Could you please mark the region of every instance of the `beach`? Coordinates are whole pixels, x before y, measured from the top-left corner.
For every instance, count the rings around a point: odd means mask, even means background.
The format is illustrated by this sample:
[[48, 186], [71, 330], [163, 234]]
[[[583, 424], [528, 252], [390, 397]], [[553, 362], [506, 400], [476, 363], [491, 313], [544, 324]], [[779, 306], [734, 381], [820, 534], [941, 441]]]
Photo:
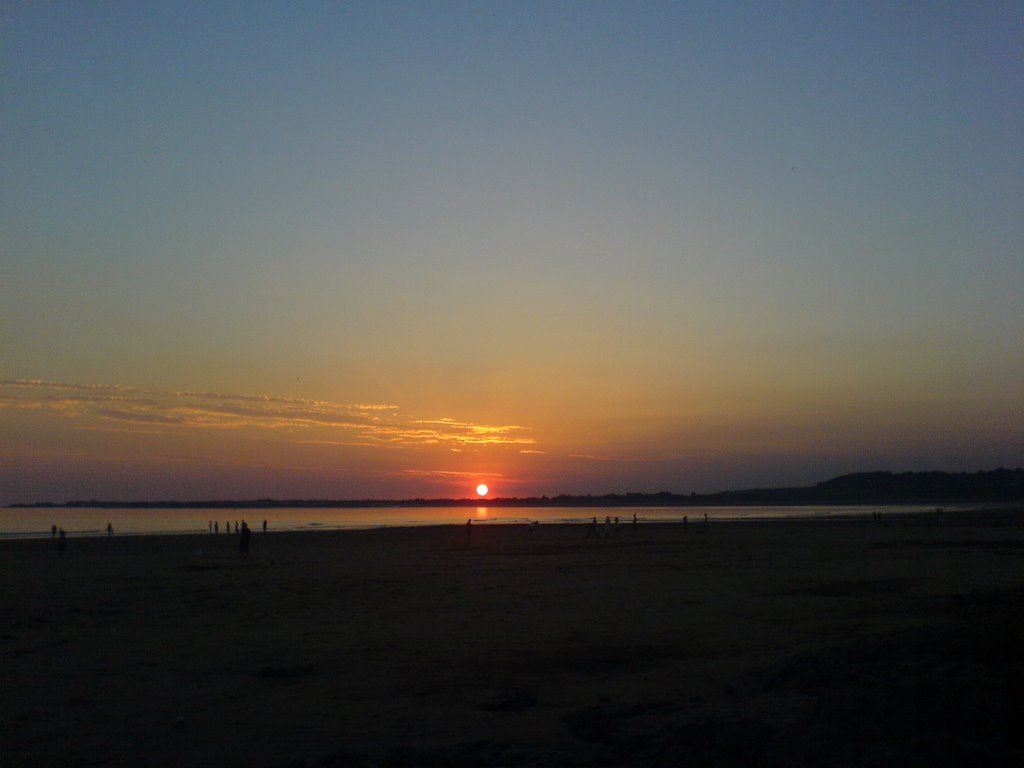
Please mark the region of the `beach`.
[[586, 525], [445, 526], [346, 531], [254, 533], [249, 554], [241, 555], [234, 534], [71, 538], [61, 556], [53, 540], [0, 541], [0, 765], [410, 766], [487, 765], [1018, 765], [1024, 756], [1019, 726], [1024, 704], [1024, 509], [838, 519], [644, 524], [590, 537]]

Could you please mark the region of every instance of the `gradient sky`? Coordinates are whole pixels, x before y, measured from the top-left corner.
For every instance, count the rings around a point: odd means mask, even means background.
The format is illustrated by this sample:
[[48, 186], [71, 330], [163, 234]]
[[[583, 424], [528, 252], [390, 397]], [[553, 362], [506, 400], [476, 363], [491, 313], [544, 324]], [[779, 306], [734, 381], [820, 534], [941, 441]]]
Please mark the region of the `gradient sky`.
[[0, 3], [0, 501], [244, 497], [465, 497], [482, 480], [498, 495], [714, 490], [809, 483], [860, 470], [975, 470], [1024, 465], [1024, 9], [1019, 2], [681, 3], [60, 3]]

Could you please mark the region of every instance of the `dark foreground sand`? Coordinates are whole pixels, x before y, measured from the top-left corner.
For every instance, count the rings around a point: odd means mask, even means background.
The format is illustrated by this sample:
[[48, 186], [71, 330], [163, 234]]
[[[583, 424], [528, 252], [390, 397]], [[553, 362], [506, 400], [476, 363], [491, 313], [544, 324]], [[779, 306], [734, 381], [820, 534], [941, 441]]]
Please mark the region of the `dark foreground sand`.
[[53, 541], [0, 541], [0, 765], [472, 766], [481, 765], [1024, 765], [1024, 510], [905, 518], [642, 526], [609, 538], [587, 539], [583, 527], [476, 527], [469, 542], [462, 527], [335, 533], [256, 533], [249, 557], [238, 555], [236, 536], [71, 539], [61, 559]]

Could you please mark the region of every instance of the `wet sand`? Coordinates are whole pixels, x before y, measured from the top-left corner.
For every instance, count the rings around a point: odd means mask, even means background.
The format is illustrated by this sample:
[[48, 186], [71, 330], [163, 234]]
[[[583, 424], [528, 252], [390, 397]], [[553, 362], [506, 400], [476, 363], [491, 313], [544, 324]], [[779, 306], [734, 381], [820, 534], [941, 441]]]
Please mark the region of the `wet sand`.
[[0, 765], [454, 766], [459, 765], [1021, 765], [1024, 687], [1024, 510], [860, 519], [625, 526], [616, 536], [589, 538], [584, 526], [475, 526], [469, 538], [462, 526], [346, 532], [254, 534], [250, 555], [242, 557], [235, 535], [71, 539], [62, 558], [51, 541], [0, 541]]

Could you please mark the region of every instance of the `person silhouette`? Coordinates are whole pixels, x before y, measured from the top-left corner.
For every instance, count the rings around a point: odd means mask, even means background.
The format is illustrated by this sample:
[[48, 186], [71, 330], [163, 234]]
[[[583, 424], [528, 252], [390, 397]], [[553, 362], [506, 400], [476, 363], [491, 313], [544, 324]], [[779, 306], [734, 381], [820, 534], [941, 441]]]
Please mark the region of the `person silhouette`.
[[113, 535], [113, 528], [112, 523], [108, 522], [107, 529], [107, 535], [109, 536]]
[[470, 517], [466, 522], [465, 527], [467, 538], [471, 537], [472, 525], [472, 520]]
[[262, 523], [262, 529], [263, 533], [267, 533], [267, 521], [265, 518]]
[[58, 528], [56, 524], [53, 524], [51, 528], [51, 534], [52, 538], [57, 536]]
[[240, 553], [244, 555], [248, 555], [251, 532], [245, 520], [242, 520], [240, 532], [240, 538], [239, 543], [240, 549]]
[[214, 534], [219, 534], [219, 522], [214, 520], [213, 525], [213, 530]]
[[64, 528], [60, 527], [58, 534], [58, 542], [57, 546], [58, 556], [62, 556], [65, 551], [66, 547], [66, 540]]

